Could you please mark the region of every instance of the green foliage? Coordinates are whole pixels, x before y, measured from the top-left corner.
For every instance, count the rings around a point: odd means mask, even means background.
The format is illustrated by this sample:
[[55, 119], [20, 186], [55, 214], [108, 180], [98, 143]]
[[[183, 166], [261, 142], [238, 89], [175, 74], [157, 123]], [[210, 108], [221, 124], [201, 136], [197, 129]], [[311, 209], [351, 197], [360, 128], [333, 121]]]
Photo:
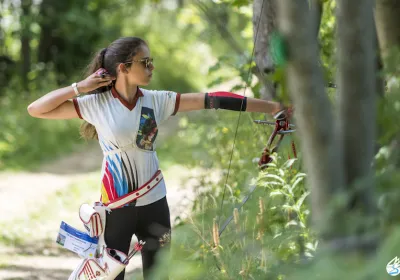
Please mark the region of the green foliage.
[[319, 33], [320, 54], [321, 64], [324, 70], [325, 76], [325, 81], [330, 82], [335, 81], [336, 71], [336, 61], [335, 57], [336, 51], [335, 40], [336, 18], [335, 16], [336, 2], [335, 0], [325, 0], [324, 2], [323, 11]]
[[[38, 163], [54, 158], [69, 151], [79, 143], [79, 135], [78, 131], [79, 121], [51, 120], [35, 119], [30, 116], [27, 111], [27, 106], [33, 99], [41, 96], [44, 92], [33, 92], [30, 100], [10, 88], [0, 100], [2, 111], [2, 116], [0, 120], [0, 170], [7, 169], [18, 169], [25, 168], [30, 169], [36, 167]], [[51, 84], [50, 78], [46, 80]]]
[[399, 237], [400, 232], [398, 227], [395, 227], [389, 236], [382, 240], [382, 246], [373, 254], [367, 258], [357, 254], [348, 254], [345, 256], [326, 250], [322, 252], [319, 252], [313, 262], [305, 262], [291, 268], [290, 275], [287, 279], [293, 280], [308, 279], [325, 279], [329, 280], [338, 279], [390, 279], [390, 276], [386, 272], [386, 265], [397, 255], [400, 248]]
[[[257, 188], [247, 203], [233, 216], [236, 216], [218, 240], [212, 232], [219, 231], [213, 227], [212, 218], [222, 214], [219, 225], [223, 223], [226, 217], [232, 214], [232, 208], [248, 193], [245, 183], [234, 187], [229, 184], [223, 205], [223, 213], [219, 213], [220, 204], [222, 197], [221, 188], [225, 181], [224, 171], [218, 183], [212, 183], [212, 178], [205, 176], [195, 188], [201, 190], [194, 207], [195, 213], [188, 224], [183, 224], [174, 230], [173, 260], [171, 260], [173, 267], [178, 263], [194, 274], [191, 279], [281, 279], [290, 272], [285, 267], [289, 268], [313, 257], [318, 243], [308, 224], [309, 207], [306, 201], [308, 194], [304, 185], [305, 174], [298, 172], [293, 165], [293, 160], [285, 161], [281, 158], [274, 156], [275, 160], [265, 171], [260, 173], [257, 178], [246, 184], [251, 183], [257, 184]], [[180, 274], [176, 279], [185, 279], [188, 274]], [[232, 174], [245, 171], [235, 169]], [[228, 148], [218, 146], [226, 152]]]
[[400, 154], [399, 150], [400, 126], [398, 120], [400, 113], [400, 50], [393, 50], [392, 54], [388, 57], [385, 63], [386, 68], [382, 74], [386, 79], [387, 86], [384, 98], [379, 100], [377, 119], [377, 123], [380, 148], [375, 157], [375, 165], [378, 197], [377, 202], [380, 212], [380, 216], [383, 230], [386, 234], [390, 232], [395, 224], [400, 222], [400, 216], [397, 211], [398, 203], [400, 196], [400, 192], [398, 188], [398, 183], [400, 179]]
[[226, 1], [222, 1], [230, 4], [233, 6], [238, 7], [248, 6], [253, 1], [247, 0], [224, 0]]

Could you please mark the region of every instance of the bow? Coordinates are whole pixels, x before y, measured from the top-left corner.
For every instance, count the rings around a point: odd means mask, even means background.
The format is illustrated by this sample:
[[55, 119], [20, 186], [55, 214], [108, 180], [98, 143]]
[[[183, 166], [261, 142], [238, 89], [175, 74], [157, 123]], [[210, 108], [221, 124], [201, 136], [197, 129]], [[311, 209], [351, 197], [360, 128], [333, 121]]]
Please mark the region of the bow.
[[[272, 154], [277, 152], [283, 139], [285, 135], [295, 132], [295, 125], [290, 123], [291, 109], [283, 110], [274, 115], [275, 122], [271, 122], [263, 120], [256, 120], [252, 121], [256, 124], [271, 125], [275, 127], [267, 142], [267, 144], [263, 151], [258, 164], [259, 168], [263, 170], [267, 168], [269, 163], [273, 160], [271, 156]], [[238, 210], [247, 202], [256, 188], [256, 183], [250, 187], [250, 191], [243, 199], [241, 203], [236, 207]], [[233, 219], [233, 215], [225, 220], [223, 224], [220, 228], [218, 233], [219, 237]], [[295, 159], [297, 154], [294, 142], [292, 139], [292, 148]], [[275, 145], [273, 146], [274, 141], [277, 135], [279, 135], [279, 138]]]

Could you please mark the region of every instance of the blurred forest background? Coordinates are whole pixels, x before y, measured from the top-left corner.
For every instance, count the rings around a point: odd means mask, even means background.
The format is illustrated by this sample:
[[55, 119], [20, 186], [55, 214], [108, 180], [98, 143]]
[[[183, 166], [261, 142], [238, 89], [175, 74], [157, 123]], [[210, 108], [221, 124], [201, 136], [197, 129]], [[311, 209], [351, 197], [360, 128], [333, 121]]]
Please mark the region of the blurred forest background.
[[[5, 176], [15, 177], [24, 172], [38, 172], [42, 166], [77, 151], [84, 157], [89, 144], [78, 137], [79, 120], [60, 121], [33, 119], [25, 109], [34, 100], [52, 90], [83, 79], [82, 75], [93, 54], [120, 36], [139, 36], [147, 41], [155, 61], [155, 74], [149, 88], [173, 90], [179, 92], [197, 92], [219, 87], [225, 90], [294, 105], [297, 133], [286, 138], [268, 169], [260, 172], [256, 163], [273, 129], [255, 125], [252, 120], [271, 118], [262, 114], [213, 111], [178, 114], [177, 124], [157, 148], [163, 171], [178, 165], [182, 170], [201, 169], [189, 186], [195, 193], [191, 217], [176, 217], [171, 262], [163, 261], [154, 278], [159, 280], [168, 267], [177, 267], [170, 272], [172, 279], [383, 279], [389, 276], [385, 265], [400, 253], [399, 203], [400, 159], [399, 145], [400, 133], [400, 2], [396, 0], [278, 0], [147, 0], [81, 0], [77, 1], [35, 0], [0, 0], [0, 169]], [[41, 240], [27, 234], [47, 223], [49, 209], [62, 208], [76, 210], [69, 200], [75, 200], [79, 206], [91, 194], [97, 195], [97, 176], [82, 177], [67, 189], [40, 198], [49, 204], [19, 220], [0, 221], [0, 247], [21, 248], [16, 254], [32, 257], [26, 250], [34, 240], [44, 248], [52, 248], [57, 227]], [[233, 209], [250, 191], [249, 185], [257, 186], [250, 199], [239, 211]], [[235, 218], [220, 238], [217, 233], [224, 220], [232, 214]], [[16, 269], [5, 254], [0, 257], [0, 269]], [[288, 140], [295, 140], [299, 159], [286, 160], [292, 146]], [[3, 279], [66, 279], [68, 268], [60, 278], [33, 277]], [[15, 186], [5, 185], [0, 188], [1, 201], [8, 204], [4, 189]], [[62, 251], [56, 251], [54, 257], [62, 255]], [[38, 254], [49, 254], [39, 249]], [[57, 209], [53, 214], [62, 215]], [[64, 217], [56, 216], [58, 222]]]

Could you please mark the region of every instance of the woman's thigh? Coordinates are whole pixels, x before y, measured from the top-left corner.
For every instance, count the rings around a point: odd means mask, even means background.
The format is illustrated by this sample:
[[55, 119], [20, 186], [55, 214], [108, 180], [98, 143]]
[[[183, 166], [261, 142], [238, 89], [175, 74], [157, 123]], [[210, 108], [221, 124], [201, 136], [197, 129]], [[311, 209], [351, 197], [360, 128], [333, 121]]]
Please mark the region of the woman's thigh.
[[128, 253], [130, 242], [136, 226], [137, 210], [132, 206], [129, 206], [115, 209], [106, 214], [105, 240], [107, 247], [119, 250], [125, 253]]
[[[104, 236], [107, 247], [109, 248], [118, 250], [126, 254], [128, 254], [132, 237], [135, 230], [136, 223], [137, 211], [134, 206], [128, 206], [112, 210], [111, 212], [106, 214], [106, 226]], [[123, 280], [125, 271], [122, 271], [115, 280]]]
[[142, 257], [144, 277], [148, 276], [150, 269], [155, 265], [157, 254], [161, 249], [169, 249], [171, 234], [170, 214], [167, 199], [164, 198], [156, 202], [145, 206], [136, 207], [138, 208], [138, 222], [135, 234], [139, 240], [142, 240], [146, 242], [142, 250]]

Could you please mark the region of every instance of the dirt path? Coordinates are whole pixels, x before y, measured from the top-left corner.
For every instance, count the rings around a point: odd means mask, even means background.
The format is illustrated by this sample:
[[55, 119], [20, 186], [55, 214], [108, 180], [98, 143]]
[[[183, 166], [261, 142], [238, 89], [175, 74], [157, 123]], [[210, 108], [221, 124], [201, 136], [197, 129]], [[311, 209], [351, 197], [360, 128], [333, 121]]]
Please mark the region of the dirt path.
[[[101, 164], [102, 155], [97, 144], [84, 146], [83, 150], [43, 166], [33, 173], [22, 172], [18, 173], [0, 173], [0, 197], [2, 202], [0, 206], [0, 279], [8, 280], [25, 279], [33, 280], [40, 279], [66, 280], [80, 259], [76, 255], [60, 247], [54, 242], [61, 220], [82, 229], [77, 212], [81, 203], [95, 201], [99, 196], [97, 183], [100, 173], [99, 168]], [[188, 170], [180, 166], [173, 166], [163, 171], [168, 190], [167, 198], [171, 209], [171, 222], [178, 216], [188, 212], [191, 202], [194, 197], [193, 191], [182, 186], [182, 182], [189, 176], [195, 175], [200, 170]], [[140, 255], [131, 260], [128, 270], [128, 279], [141, 279], [141, 264]], [[160, 141], [176, 131], [178, 119], [171, 121], [168, 127], [160, 130]]]

